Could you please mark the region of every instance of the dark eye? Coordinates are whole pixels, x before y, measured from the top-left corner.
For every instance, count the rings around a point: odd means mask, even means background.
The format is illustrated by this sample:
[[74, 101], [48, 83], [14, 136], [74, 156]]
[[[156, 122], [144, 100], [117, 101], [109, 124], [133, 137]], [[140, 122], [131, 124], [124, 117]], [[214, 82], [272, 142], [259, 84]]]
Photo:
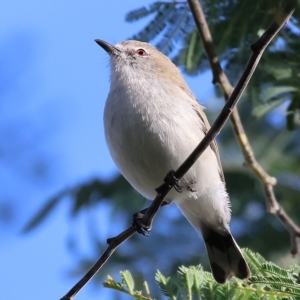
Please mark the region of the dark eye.
[[137, 55], [138, 54], [140, 56], [146, 56], [147, 54], [147, 52], [143, 49], [139, 49], [135, 51]]

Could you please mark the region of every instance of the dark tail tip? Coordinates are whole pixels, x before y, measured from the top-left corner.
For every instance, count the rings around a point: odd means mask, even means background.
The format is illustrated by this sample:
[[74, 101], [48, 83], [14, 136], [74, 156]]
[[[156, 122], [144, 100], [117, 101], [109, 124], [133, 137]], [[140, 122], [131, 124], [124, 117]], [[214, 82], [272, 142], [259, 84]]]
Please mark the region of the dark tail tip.
[[208, 255], [210, 262], [212, 273], [215, 279], [218, 283], [223, 284], [233, 276], [241, 279], [245, 279], [249, 277], [250, 273], [249, 268], [246, 262], [240, 249], [236, 243], [230, 232], [223, 235], [211, 229], [206, 228], [203, 230], [203, 234], [206, 245]]
[[221, 267], [216, 263], [211, 263], [211, 268], [214, 279], [219, 283], [222, 284], [226, 283], [227, 277], [225, 272], [222, 267]]

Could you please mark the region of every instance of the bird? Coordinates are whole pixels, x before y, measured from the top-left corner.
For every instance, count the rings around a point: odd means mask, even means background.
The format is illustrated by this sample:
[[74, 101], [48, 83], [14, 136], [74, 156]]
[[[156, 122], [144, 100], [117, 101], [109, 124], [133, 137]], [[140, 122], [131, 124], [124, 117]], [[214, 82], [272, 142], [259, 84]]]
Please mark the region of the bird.
[[[106, 142], [111, 156], [121, 173], [134, 189], [147, 199], [152, 200], [156, 197], [156, 189], [163, 181], [165, 176], [170, 170], [178, 168], [194, 149], [210, 129], [210, 125], [204, 111], [204, 107], [200, 104], [186, 83], [180, 71], [170, 59], [154, 47], [148, 43], [134, 40], [127, 40], [115, 45], [96, 38], [95, 42], [109, 54], [110, 78], [110, 89], [106, 100], [103, 119]], [[218, 283], [223, 284], [233, 277], [247, 279], [250, 275], [250, 271], [243, 254], [232, 235], [229, 226], [231, 215], [231, 207], [216, 141], [214, 140], [201, 156], [179, 182], [181, 188], [181, 192], [175, 189], [171, 190], [164, 201], [175, 204], [204, 241], [213, 277]]]

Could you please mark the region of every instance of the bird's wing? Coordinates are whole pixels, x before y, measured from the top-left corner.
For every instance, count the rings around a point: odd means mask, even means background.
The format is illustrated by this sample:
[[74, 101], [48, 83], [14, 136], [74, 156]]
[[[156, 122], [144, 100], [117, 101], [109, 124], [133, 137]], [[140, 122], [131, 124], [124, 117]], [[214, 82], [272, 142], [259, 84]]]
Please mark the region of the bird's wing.
[[[193, 103], [193, 107], [197, 114], [200, 118], [202, 122], [200, 123], [203, 124], [202, 129], [205, 134], [207, 134], [208, 130], [210, 129], [210, 125], [206, 116], [204, 112], [203, 113], [203, 108], [199, 102], [195, 99], [196, 100], [195, 102], [197, 103]], [[211, 149], [212, 149], [216, 156], [219, 168], [219, 174], [222, 181], [225, 182], [225, 179], [221, 163], [218, 147], [215, 138], [210, 145]]]

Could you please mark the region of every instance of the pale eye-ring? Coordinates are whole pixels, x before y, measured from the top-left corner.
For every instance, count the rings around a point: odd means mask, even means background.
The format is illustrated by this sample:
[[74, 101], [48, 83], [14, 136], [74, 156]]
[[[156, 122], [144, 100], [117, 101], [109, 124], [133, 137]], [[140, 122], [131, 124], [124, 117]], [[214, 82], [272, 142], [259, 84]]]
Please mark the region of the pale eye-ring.
[[143, 49], [138, 49], [134, 52], [138, 55], [141, 56], [147, 56], [148, 55], [146, 51]]

